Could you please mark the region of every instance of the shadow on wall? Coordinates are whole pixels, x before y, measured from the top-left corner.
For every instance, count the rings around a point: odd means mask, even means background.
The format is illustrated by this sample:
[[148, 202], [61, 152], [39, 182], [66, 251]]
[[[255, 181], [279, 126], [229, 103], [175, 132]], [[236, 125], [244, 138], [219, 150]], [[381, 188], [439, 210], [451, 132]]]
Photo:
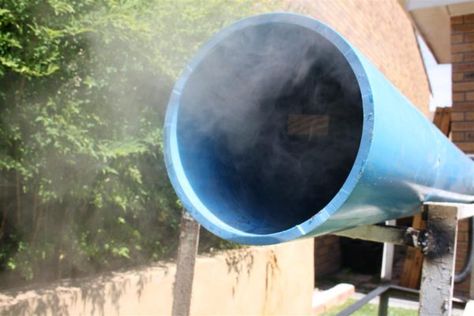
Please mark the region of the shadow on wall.
[[[124, 272], [120, 272], [83, 279], [62, 281], [56, 284], [41, 288], [31, 288], [7, 292], [0, 294], [0, 314], [5, 315], [82, 315], [106, 315], [111, 312], [118, 314], [121, 312], [120, 307], [124, 304], [120, 302], [125, 293], [128, 299], [133, 299], [138, 302], [140, 301], [143, 291], [147, 284], [151, 282], [154, 275], [150, 270], [158, 270], [159, 274], [164, 277], [168, 276], [169, 265], [161, 265], [156, 267]], [[136, 296], [132, 296], [133, 292]]]
[[[243, 248], [214, 254], [210, 256], [198, 256], [196, 263], [191, 308], [191, 315], [239, 315], [290, 314], [307, 315], [311, 313], [311, 297], [313, 289], [313, 239], [307, 239], [278, 245]], [[115, 315], [119, 314], [130, 315], [142, 314], [151, 315], [171, 315], [173, 296], [173, 286], [176, 270], [175, 263], [163, 263], [131, 270], [112, 273], [89, 278], [65, 281], [49, 285], [20, 289], [0, 294], [0, 315]]]
[[[131, 305], [140, 304], [144, 290], [153, 279], [161, 291], [155, 291], [155, 299], [151, 301], [156, 304], [169, 302], [170, 307], [172, 302], [172, 286], [174, 281], [175, 269], [174, 264], [170, 263], [154, 266], [154, 267], [122, 272], [116, 272], [105, 275], [75, 280], [67, 280], [43, 287], [38, 286], [7, 292], [0, 294], [0, 314], [15, 316], [38, 315], [104, 315], [126, 313], [130, 309]], [[250, 277], [254, 264], [254, 253], [249, 249], [242, 249], [235, 251], [228, 251], [223, 254], [227, 272], [226, 277], [233, 280], [232, 293], [234, 297], [241, 276]], [[270, 249], [271, 257], [267, 265], [277, 261], [275, 253]], [[160, 314], [166, 313], [168, 306], [163, 306], [154, 312]], [[267, 272], [265, 279], [266, 288], [271, 281]]]

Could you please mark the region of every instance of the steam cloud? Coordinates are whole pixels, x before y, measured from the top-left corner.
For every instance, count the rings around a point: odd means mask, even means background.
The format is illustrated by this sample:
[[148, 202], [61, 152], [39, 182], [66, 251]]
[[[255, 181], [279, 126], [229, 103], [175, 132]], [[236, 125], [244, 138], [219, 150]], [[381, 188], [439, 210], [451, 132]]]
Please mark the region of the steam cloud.
[[331, 43], [313, 32], [297, 26], [272, 24], [248, 27], [229, 36], [215, 47], [194, 71], [187, 83], [182, 98], [178, 124], [179, 145], [183, 164], [194, 189], [212, 212], [222, 212], [228, 224], [249, 232], [269, 233], [289, 228], [310, 218], [326, 205], [342, 186], [353, 164], [360, 141], [362, 125], [361, 98], [356, 79], [348, 63]]

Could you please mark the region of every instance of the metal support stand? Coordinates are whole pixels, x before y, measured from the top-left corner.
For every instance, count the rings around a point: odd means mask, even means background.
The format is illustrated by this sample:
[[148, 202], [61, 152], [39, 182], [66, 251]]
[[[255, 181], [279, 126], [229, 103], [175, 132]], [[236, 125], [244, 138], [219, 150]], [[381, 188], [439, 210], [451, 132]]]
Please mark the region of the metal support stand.
[[[394, 245], [390, 243], [384, 243], [383, 249], [382, 262], [380, 277], [382, 281], [388, 281], [392, 279], [392, 273], [394, 254]], [[384, 223], [388, 226], [392, 226], [396, 225], [396, 220], [389, 220]]]
[[190, 314], [192, 290], [196, 257], [197, 255], [199, 240], [199, 231], [200, 225], [183, 209], [180, 225], [180, 230], [175, 279], [173, 290], [173, 295], [172, 316], [187, 316]]
[[426, 256], [423, 264], [420, 291], [420, 304], [419, 315], [438, 315], [447, 316], [451, 315], [454, 283], [456, 243], [457, 233], [457, 221], [458, 209], [452, 206], [430, 205], [428, 208], [428, 217], [427, 224], [432, 234], [439, 234], [439, 240], [432, 251]]
[[366, 304], [375, 297], [380, 296], [378, 316], [387, 315], [390, 297], [398, 297], [420, 301], [419, 315], [438, 315], [447, 316], [451, 315], [453, 303], [458, 307], [465, 308], [466, 301], [453, 298], [455, 258], [458, 220], [474, 216], [474, 204], [426, 203], [423, 207], [427, 217], [427, 230], [416, 230], [410, 227], [384, 226], [373, 225], [369, 226], [363, 226], [335, 233], [336, 235], [353, 238], [421, 248], [425, 255], [422, 271], [422, 279], [419, 291], [388, 284], [383, 284], [369, 293], [364, 297], [338, 314], [340, 316], [350, 315]]
[[386, 291], [382, 293], [381, 294], [379, 298], [378, 315], [379, 316], [386, 316], [388, 315], [389, 297], [388, 291]]

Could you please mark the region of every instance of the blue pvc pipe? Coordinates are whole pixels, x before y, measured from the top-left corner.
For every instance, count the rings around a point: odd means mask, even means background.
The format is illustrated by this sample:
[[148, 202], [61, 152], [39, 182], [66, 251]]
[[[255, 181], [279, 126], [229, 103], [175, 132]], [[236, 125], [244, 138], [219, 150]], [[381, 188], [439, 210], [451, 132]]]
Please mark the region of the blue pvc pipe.
[[[288, 13], [275, 13], [257, 16], [242, 20], [222, 30], [205, 45], [188, 65], [174, 87], [168, 106], [165, 122], [165, 159], [169, 176], [178, 196], [189, 213], [208, 230], [224, 239], [247, 244], [271, 244], [328, 233], [353, 227], [408, 216], [418, 212], [423, 201], [434, 201], [472, 203], [474, 199], [474, 163], [452, 143], [410, 103], [370, 61], [333, 29], [312, 18]], [[230, 138], [223, 134], [211, 141], [208, 133], [201, 130], [205, 126], [218, 134], [221, 129], [233, 126], [232, 117], [238, 117], [240, 107], [250, 111], [245, 103], [251, 93], [251, 85], [239, 88], [238, 82], [244, 82], [253, 78], [235, 78], [235, 86], [231, 90], [218, 84], [230, 79], [225, 76], [227, 62], [210, 64], [208, 60], [216, 57], [216, 51], [225, 51], [225, 61], [233, 62], [232, 39], [237, 37], [241, 48], [251, 44], [259, 47], [255, 54], [263, 54], [266, 46], [259, 42], [280, 36], [285, 40], [293, 38], [299, 43], [298, 34], [311, 35], [330, 52], [334, 50], [334, 61], [340, 55], [350, 68], [358, 89], [359, 101], [362, 110], [360, 134], [353, 160], [339, 188], [322, 207], [313, 210], [311, 214], [298, 212], [298, 207], [284, 200], [293, 198], [283, 196], [296, 183], [282, 184], [279, 192], [274, 183], [268, 183], [272, 188], [267, 190], [259, 180], [268, 178], [258, 176], [250, 183], [241, 183], [262, 171], [257, 168], [242, 175], [232, 173], [226, 159], [231, 160], [231, 154], [219, 155], [220, 150], [248, 134], [245, 130], [252, 130], [252, 124], [246, 125], [246, 118], [235, 122], [238, 138]], [[206, 100], [223, 108], [230, 107], [234, 112], [214, 123], [206, 107]], [[214, 95], [220, 92], [233, 95], [220, 103]], [[239, 61], [242, 69], [250, 69], [259, 65]], [[279, 44], [267, 51], [276, 52], [286, 49]], [[266, 57], [262, 59], [254, 58], [266, 65], [272, 63]], [[272, 169], [270, 154], [268, 166], [262, 164], [262, 169]], [[246, 91], [241, 97], [233, 96], [240, 89]], [[306, 208], [312, 203], [310, 198], [305, 197], [297, 201], [310, 201]], [[328, 173], [322, 173], [321, 181], [331, 181], [326, 179]], [[240, 104], [234, 107], [230, 106], [231, 99]], [[278, 71], [269, 67], [268, 76]], [[209, 125], [201, 116], [209, 115]], [[248, 187], [261, 193], [252, 195]], [[267, 155], [264, 150], [253, 155]], [[270, 208], [273, 198], [278, 202]], [[294, 179], [285, 173], [285, 179]], [[261, 112], [252, 112], [254, 117]]]

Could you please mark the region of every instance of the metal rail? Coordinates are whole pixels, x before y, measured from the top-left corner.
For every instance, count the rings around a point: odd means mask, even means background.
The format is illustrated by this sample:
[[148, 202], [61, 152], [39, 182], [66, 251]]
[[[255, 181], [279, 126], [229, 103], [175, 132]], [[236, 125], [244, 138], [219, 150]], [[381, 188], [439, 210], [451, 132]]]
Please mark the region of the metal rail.
[[[465, 300], [453, 298], [455, 257], [456, 252], [457, 226], [459, 220], [474, 216], [474, 205], [470, 204], [440, 203], [424, 203], [427, 221], [427, 231], [414, 230], [406, 227], [390, 226], [363, 226], [335, 233], [339, 236], [378, 242], [390, 243], [398, 245], [421, 247], [425, 254], [422, 271], [422, 279], [419, 291], [385, 283], [372, 291], [361, 299], [338, 314], [340, 316], [350, 315], [356, 311], [376, 297], [380, 297], [378, 314], [382, 316], [387, 315], [390, 297], [399, 297], [412, 300], [418, 300], [420, 304], [419, 315], [438, 315], [447, 316], [451, 315], [453, 305], [459, 308], [464, 308], [466, 304]], [[474, 282], [471, 272], [471, 283]], [[471, 290], [471, 298], [474, 293]], [[408, 238], [413, 236], [417, 238]]]
[[[337, 314], [337, 316], [347, 316], [351, 315], [375, 298], [380, 296], [379, 307], [379, 316], [387, 315], [388, 311], [388, 302], [389, 298], [393, 298], [404, 299], [412, 301], [419, 301], [420, 297], [420, 291], [413, 289], [390, 284], [386, 283], [381, 285], [373, 290], [356, 302], [342, 311]], [[467, 302], [465, 300], [457, 298], [453, 298], [452, 303], [454, 307], [461, 309], [465, 308]]]

